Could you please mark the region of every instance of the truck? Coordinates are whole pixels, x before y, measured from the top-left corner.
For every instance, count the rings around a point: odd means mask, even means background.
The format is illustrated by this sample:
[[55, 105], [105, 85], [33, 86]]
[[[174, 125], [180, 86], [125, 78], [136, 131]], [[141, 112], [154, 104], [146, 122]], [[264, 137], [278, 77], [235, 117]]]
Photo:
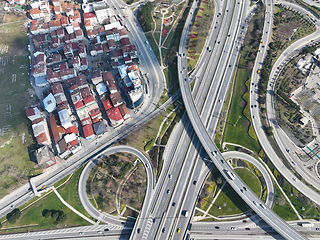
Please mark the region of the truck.
[[308, 227], [312, 227], [315, 225], [313, 223], [307, 222], [299, 222], [298, 225], [300, 225], [300, 226], [308, 228]]
[[234, 180], [235, 177], [234, 174], [226, 169], [224, 171], [228, 177], [229, 179]]

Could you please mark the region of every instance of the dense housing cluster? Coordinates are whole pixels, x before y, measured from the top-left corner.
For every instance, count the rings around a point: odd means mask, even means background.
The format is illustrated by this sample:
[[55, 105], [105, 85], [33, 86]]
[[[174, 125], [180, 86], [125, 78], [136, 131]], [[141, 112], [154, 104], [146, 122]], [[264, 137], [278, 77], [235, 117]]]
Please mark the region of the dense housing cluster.
[[[48, 1], [32, 1], [28, 2], [31, 21], [29, 30], [30, 42], [29, 48], [30, 54], [31, 83], [35, 89], [44, 89], [41, 95], [42, 103], [26, 110], [27, 116], [32, 122], [35, 137], [42, 153], [53, 151], [44, 159], [51, 159], [55, 155], [63, 159], [80, 150], [83, 146], [83, 140], [94, 140], [96, 136], [107, 132], [108, 126], [117, 127], [130, 117], [130, 113], [127, 107], [136, 108], [142, 104], [144, 95], [143, 85], [143, 79], [139, 69], [139, 61], [136, 46], [132, 44], [129, 38], [126, 25], [122, 23], [123, 17], [113, 14], [113, 10], [104, 2], [93, 2], [84, 1], [81, 5], [77, 2], [57, 0]], [[48, 161], [38, 159], [38, 163], [44, 167], [50, 166], [58, 161]], [[103, 69], [101, 61], [107, 66]]]

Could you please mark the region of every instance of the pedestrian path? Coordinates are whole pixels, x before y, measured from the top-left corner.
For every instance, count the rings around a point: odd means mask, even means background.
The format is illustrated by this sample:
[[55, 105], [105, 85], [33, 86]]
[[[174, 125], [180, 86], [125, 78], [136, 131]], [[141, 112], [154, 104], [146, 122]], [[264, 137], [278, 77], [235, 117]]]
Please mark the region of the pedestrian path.
[[66, 206], [75, 213], [86, 220], [92, 224], [97, 224], [97, 223], [93, 221], [75, 209], [69, 204], [66, 202], [65, 201], [58, 192], [53, 185], [52, 188], [54, 192], [63, 204]]

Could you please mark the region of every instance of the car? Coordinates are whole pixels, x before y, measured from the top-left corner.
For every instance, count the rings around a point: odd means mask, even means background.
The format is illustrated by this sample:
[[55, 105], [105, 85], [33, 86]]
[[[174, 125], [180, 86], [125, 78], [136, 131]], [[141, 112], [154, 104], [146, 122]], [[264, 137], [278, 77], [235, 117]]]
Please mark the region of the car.
[[165, 228], [163, 228], [162, 230], [163, 234], [165, 232]]
[[254, 114], [252, 117], [255, 118]]
[[177, 231], [177, 233], [180, 233], [181, 229], [182, 228], [178, 228]]
[[241, 222], [246, 223], [247, 223], [247, 220], [244, 220]]
[[259, 205], [264, 209], [265, 209], [264, 205], [262, 204]]
[[133, 126], [136, 128], [137, 126], [138, 125]]
[[153, 220], [153, 223], [157, 222], [156, 221], [155, 217]]
[[226, 12], [229, 12], [229, 10], [226, 10]]
[[251, 108], [253, 108], [253, 105], [251, 105]]
[[10, 207], [11, 209], [14, 208], [14, 204], [13, 203]]
[[245, 228], [245, 230], [250, 230], [250, 228]]
[[320, 228], [316, 228], [317, 232], [318, 230], [319, 232]]
[[148, 41], [146, 41], [144, 42], [148, 45], [149, 44]]
[[217, 27], [218, 26], [215, 26], [215, 30]]
[[107, 228], [105, 229], [103, 230], [105, 231], [109, 231], [109, 229]]
[[280, 69], [280, 66], [278, 66], [277, 69]]
[[185, 81], [187, 81], [187, 78], [185, 78]]
[[30, 193], [29, 196], [30, 197], [34, 196], [34, 193]]
[[123, 16], [123, 18], [126, 18], [126, 16]]
[[243, 187], [244, 190], [247, 191], [246, 187]]
[[236, 230], [236, 227], [231, 227], [231, 230]]
[[172, 175], [170, 173], [168, 176], [170, 180], [172, 179]]
[[168, 189], [167, 192], [168, 195], [170, 193], [170, 189]]
[[231, 65], [228, 66], [231, 67]]
[[294, 177], [293, 178], [293, 179], [296, 183], [297, 179]]
[[149, 168], [149, 165], [147, 163], [145, 164], [146, 168]]
[[289, 153], [291, 151], [288, 149], [285, 150]]
[[220, 44], [220, 41], [216, 42], [219, 44]]
[[253, 202], [257, 207], [257, 204], [254, 200]]
[[141, 229], [139, 227], [137, 230], [138, 235], [139, 234]]
[[193, 180], [193, 185], [196, 185], [196, 181], [197, 183], [196, 179], [194, 182]]
[[293, 165], [297, 165], [297, 163], [293, 161], [292, 163]]
[[219, 226], [215, 226], [215, 229], [219, 229], [220, 227]]
[[241, 189], [240, 190], [243, 194], [243, 189]]
[[79, 235], [83, 235], [83, 232], [79, 232]]
[[97, 231], [98, 234], [102, 234], [102, 232], [101, 231]]
[[220, 160], [223, 165], [224, 163], [224, 162], [222, 158], [221, 160]]
[[172, 204], [173, 208], [176, 204], [174, 201]]

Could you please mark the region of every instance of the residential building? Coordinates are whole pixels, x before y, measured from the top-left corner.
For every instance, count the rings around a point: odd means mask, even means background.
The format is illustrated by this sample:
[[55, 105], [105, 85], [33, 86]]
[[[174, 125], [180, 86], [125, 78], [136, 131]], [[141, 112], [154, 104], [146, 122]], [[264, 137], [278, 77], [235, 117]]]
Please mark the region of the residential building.
[[101, 72], [100, 70], [97, 70], [90, 73], [90, 75], [91, 79], [93, 83], [94, 84], [96, 85], [104, 80], [102, 78]]
[[43, 104], [46, 111], [49, 113], [53, 112], [56, 108], [56, 101], [52, 93], [49, 93], [43, 100]]
[[45, 169], [57, 163], [57, 159], [48, 146], [44, 146], [36, 150], [36, 158], [38, 165]]
[[110, 10], [105, 3], [106, 2], [100, 1], [102, 2], [97, 2], [93, 4], [93, 8], [97, 19], [100, 24], [103, 24], [105, 21], [106, 20], [111, 17], [111, 13]]
[[103, 101], [102, 102], [104, 107], [106, 111], [112, 108], [113, 107], [108, 99], [107, 99]]
[[40, 111], [38, 107], [36, 106], [37, 107], [33, 107], [26, 110], [26, 114], [28, 118], [30, 121], [34, 121], [35, 119], [42, 118], [41, 112]]
[[88, 140], [92, 139], [95, 135], [93, 131], [92, 125], [90, 124], [86, 124], [88, 125], [83, 126], [83, 130], [85, 138]]
[[130, 118], [130, 114], [125, 104], [122, 104], [118, 106], [120, 112], [124, 120], [128, 120], [126, 119]]
[[120, 94], [120, 92], [116, 92], [112, 94], [110, 94], [110, 98], [113, 106], [116, 107], [122, 104], [123, 102], [122, 98]]
[[107, 132], [107, 127], [105, 123], [103, 122], [105, 121], [100, 121], [92, 124], [94, 132], [97, 135], [99, 135], [104, 133]]
[[114, 127], [116, 127], [120, 125], [124, 122], [123, 118], [120, 112], [118, 107], [113, 107], [115, 108], [112, 108], [107, 111], [107, 115], [111, 122]]
[[109, 71], [107, 71], [102, 73], [103, 80], [108, 88], [108, 89], [111, 94], [116, 92], [118, 91], [115, 84], [115, 81], [111, 72]]

